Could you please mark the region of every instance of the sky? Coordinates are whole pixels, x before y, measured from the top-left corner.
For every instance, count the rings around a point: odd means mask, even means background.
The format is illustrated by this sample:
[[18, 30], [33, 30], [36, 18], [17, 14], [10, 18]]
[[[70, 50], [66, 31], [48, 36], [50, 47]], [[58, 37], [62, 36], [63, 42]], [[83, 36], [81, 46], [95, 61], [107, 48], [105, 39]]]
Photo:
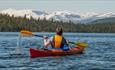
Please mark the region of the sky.
[[83, 13], [88, 12], [115, 12], [115, 0], [0, 0], [0, 10], [11, 8], [14, 9], [30, 9], [40, 11], [50, 11], [48, 12], [57, 11], [66, 11], [64, 10], [68, 11], [80, 13], [83, 12]]

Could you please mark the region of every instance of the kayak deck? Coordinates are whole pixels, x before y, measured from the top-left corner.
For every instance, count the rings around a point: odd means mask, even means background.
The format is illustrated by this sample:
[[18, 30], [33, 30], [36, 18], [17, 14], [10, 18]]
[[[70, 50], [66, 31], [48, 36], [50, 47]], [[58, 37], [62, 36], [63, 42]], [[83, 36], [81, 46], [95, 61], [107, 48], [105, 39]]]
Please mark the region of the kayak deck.
[[40, 49], [36, 49], [30, 48], [29, 50], [31, 59], [32, 58], [41, 57], [54, 56], [61, 56], [70, 55], [83, 52], [83, 49], [81, 49], [77, 47], [76, 47], [74, 48], [73, 48], [67, 51], [57, 50], [46, 50]]

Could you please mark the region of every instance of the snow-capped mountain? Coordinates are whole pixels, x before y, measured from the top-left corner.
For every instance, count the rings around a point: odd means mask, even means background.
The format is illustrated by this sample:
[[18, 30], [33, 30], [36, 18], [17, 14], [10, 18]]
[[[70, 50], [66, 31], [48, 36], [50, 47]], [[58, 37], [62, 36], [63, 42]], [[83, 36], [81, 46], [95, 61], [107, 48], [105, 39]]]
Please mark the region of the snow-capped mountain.
[[27, 19], [28, 18], [34, 17], [32, 18], [36, 19], [40, 18], [41, 19], [47, 18], [45, 19], [49, 20], [53, 19], [57, 21], [62, 21], [66, 22], [71, 21], [75, 23], [79, 22], [83, 23], [87, 23], [100, 19], [102, 19], [111, 17], [115, 17], [115, 13], [93, 13], [95, 12], [89, 13], [81, 13], [83, 14], [74, 13], [67, 11], [61, 11], [49, 12], [51, 13], [42, 11], [27, 10], [19, 10], [8, 8], [10, 9], [2, 10], [1, 9], [0, 13], [5, 14], [7, 14], [11, 16], [14, 15], [16, 17], [20, 17], [18, 16], [23, 17], [26, 15]]
[[9, 9], [4, 10], [0, 11], [0, 13], [5, 14], [7, 14], [11, 16], [14, 15], [16, 17], [20, 17], [18, 16], [23, 17], [26, 15], [27, 18], [30, 18], [31, 16], [36, 19], [39, 18], [43, 19], [46, 14], [47, 16], [47, 13], [40, 11], [26, 10], [17, 10], [9, 8]]

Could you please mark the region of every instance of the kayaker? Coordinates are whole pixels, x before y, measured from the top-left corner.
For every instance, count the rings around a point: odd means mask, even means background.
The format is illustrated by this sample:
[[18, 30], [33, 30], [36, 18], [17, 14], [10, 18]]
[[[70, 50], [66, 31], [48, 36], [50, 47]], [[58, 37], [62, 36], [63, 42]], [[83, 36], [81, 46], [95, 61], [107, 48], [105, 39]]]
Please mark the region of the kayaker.
[[62, 27], [57, 27], [56, 30], [56, 35], [53, 36], [49, 38], [45, 36], [44, 37], [44, 45], [47, 49], [49, 45], [53, 47], [52, 48], [56, 49], [60, 49], [64, 51], [70, 50], [69, 49], [69, 47], [66, 40], [63, 36], [62, 33], [63, 35], [63, 31]]

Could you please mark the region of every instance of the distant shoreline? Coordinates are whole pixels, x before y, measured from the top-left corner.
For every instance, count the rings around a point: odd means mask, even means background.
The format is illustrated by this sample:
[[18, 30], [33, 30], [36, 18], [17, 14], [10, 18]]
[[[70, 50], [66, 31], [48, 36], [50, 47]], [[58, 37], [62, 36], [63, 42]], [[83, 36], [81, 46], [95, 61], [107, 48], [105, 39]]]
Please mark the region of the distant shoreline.
[[84, 24], [78, 23], [76, 24], [70, 21], [69, 22], [55, 21], [53, 19], [51, 20], [47, 20], [44, 18], [43, 20], [37, 19], [38, 20], [34, 19], [33, 18], [32, 16], [31, 19], [27, 19], [26, 17], [28, 16], [26, 16], [22, 18], [23, 17], [18, 17], [10, 16], [6, 14], [5, 15], [1, 14], [0, 15], [0, 32], [19, 32], [24, 29], [27, 30], [34, 32], [55, 32], [55, 30], [57, 27], [58, 26], [62, 26], [64, 31], [65, 32], [69, 32], [84, 33], [115, 33], [115, 23], [114, 18], [109, 19], [112, 21], [107, 20], [109, 21], [106, 20], [108, 19], [103, 19], [107, 22], [103, 22], [104, 21], [100, 20], [101, 22], [95, 21], [95, 23], [91, 24]]

